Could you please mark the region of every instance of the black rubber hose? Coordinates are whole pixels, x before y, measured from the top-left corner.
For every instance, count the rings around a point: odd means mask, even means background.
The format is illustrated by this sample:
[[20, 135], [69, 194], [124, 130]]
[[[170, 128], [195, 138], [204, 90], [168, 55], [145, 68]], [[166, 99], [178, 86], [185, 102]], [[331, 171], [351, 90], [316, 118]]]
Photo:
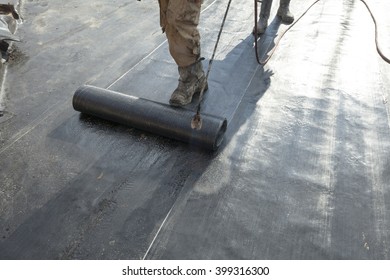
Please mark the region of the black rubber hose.
[[203, 125], [201, 130], [193, 130], [190, 125], [192, 119], [195, 112], [182, 108], [175, 108], [168, 105], [144, 99], [97, 87], [84, 85], [77, 89], [73, 97], [73, 108], [77, 111], [107, 120], [115, 122], [159, 135], [177, 140], [206, 149], [213, 150], [217, 150], [223, 140], [227, 125], [226, 119], [219, 117], [206, 114], [202, 114]]

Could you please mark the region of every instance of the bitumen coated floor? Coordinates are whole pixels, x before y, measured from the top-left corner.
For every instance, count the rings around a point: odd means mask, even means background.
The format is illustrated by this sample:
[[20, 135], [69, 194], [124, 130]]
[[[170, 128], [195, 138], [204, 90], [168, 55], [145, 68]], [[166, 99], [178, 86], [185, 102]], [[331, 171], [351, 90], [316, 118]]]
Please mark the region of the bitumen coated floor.
[[[209, 90], [204, 97], [203, 111], [227, 118], [228, 126], [222, 146], [214, 154], [174, 140], [81, 114], [72, 108], [72, 95], [79, 86], [88, 84], [165, 103], [176, 86], [178, 76], [176, 66], [169, 54], [166, 39], [159, 26], [158, 2], [153, 0], [132, 1], [124, 0], [102, 1], [22, 0], [20, 7], [23, 22], [16, 33], [23, 41], [12, 43], [10, 58], [4, 67], [0, 97], [3, 115], [0, 119], [0, 259], [389, 259], [390, 233], [390, 66], [376, 51], [374, 22], [361, 0], [319, 1], [285, 34], [265, 67], [255, 62], [253, 1], [233, 0], [221, 37], [209, 78]], [[227, 4], [226, 0], [204, 0], [200, 23], [203, 64], [207, 67]], [[390, 1], [366, 0], [376, 18], [378, 43], [383, 53], [390, 57]], [[269, 27], [258, 43], [260, 56], [264, 59], [287, 27], [276, 17], [277, 1], [274, 0]], [[315, 0], [292, 0], [291, 9], [297, 19]]]

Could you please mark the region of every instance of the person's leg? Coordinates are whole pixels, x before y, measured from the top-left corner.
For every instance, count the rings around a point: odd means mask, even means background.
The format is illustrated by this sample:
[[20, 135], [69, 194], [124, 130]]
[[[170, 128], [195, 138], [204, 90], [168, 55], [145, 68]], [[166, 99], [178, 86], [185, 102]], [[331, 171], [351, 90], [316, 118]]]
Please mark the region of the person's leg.
[[293, 23], [294, 19], [294, 17], [292, 13], [290, 12], [289, 8], [290, 0], [280, 0], [280, 3], [279, 8], [277, 12], [277, 15], [281, 18], [283, 23], [289, 24]]
[[200, 35], [197, 28], [199, 21], [201, 2], [200, 0], [169, 0], [166, 15], [166, 25], [165, 30], [168, 40], [170, 53], [178, 66], [183, 67], [189, 66], [197, 61], [200, 55]]
[[257, 23], [257, 32], [259, 35], [264, 33], [268, 25], [268, 20], [270, 16], [270, 12], [272, 4], [272, 0], [263, 0], [261, 6], [260, 12], [259, 19]]
[[[200, 35], [197, 27], [199, 22], [201, 4], [201, 0], [168, 0], [168, 4], [163, 22], [163, 29], [166, 33], [168, 40], [170, 54], [173, 58], [178, 66], [179, 76], [179, 83], [172, 95], [170, 101], [171, 105], [182, 106], [191, 102], [194, 93], [200, 92], [203, 86], [207, 86], [205, 77], [200, 58]], [[160, 4], [160, 7], [164, 5]]]

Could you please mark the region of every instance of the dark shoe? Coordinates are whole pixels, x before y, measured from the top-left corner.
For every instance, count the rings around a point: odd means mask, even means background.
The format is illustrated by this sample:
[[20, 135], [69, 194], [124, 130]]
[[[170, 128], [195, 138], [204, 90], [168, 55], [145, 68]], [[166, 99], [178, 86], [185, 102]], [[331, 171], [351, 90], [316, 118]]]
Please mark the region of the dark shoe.
[[[265, 18], [260, 17], [257, 23], [257, 35], [259, 35], [263, 34], [268, 26], [268, 20], [269, 19]], [[254, 27], [253, 32], [254, 34], [256, 30], [256, 29]]]
[[186, 67], [178, 67], [179, 73], [179, 82], [178, 86], [172, 94], [169, 101], [170, 105], [175, 106], [184, 106], [192, 102], [193, 94], [200, 93], [203, 87], [205, 92], [208, 88], [208, 85], [206, 79], [202, 66], [202, 64], [200, 61]]
[[289, 7], [290, 0], [280, 0], [280, 4], [279, 8], [277, 12], [277, 16], [278, 16], [281, 18], [282, 22], [286, 24], [290, 24], [294, 22], [294, 17], [292, 13], [290, 12]]

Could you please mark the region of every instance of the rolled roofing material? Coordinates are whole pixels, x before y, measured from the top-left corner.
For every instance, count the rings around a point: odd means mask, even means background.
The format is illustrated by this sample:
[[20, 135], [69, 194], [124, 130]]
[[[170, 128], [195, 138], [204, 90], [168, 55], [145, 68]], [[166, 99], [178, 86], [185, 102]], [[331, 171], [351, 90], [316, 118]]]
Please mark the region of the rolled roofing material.
[[75, 110], [104, 119], [177, 140], [210, 150], [217, 150], [222, 142], [227, 125], [226, 119], [207, 114], [202, 115], [203, 126], [201, 130], [195, 130], [191, 128], [191, 121], [195, 112], [182, 108], [175, 108], [168, 105], [144, 99], [97, 87], [84, 85], [77, 89], [73, 97], [73, 106]]

